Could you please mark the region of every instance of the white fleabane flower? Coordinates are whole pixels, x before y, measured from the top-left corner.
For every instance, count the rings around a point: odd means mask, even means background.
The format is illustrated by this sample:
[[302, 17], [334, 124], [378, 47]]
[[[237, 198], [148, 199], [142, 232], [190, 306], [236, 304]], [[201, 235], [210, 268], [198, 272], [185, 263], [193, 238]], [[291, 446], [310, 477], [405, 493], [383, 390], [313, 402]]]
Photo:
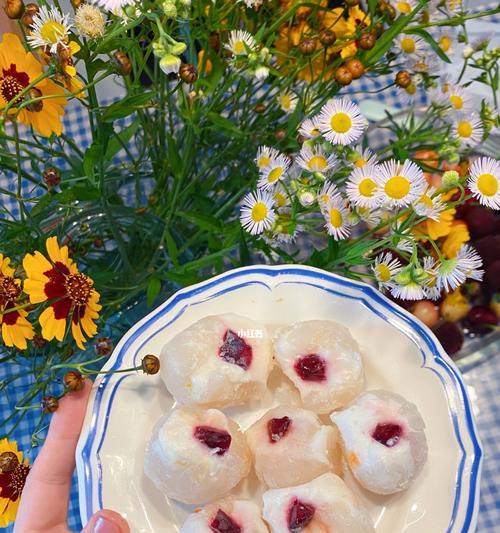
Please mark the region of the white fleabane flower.
[[61, 13], [57, 8], [53, 7], [41, 6], [38, 13], [34, 16], [30, 34], [27, 39], [31, 47], [37, 48], [48, 47], [51, 53], [56, 53], [58, 45], [66, 46], [69, 40], [69, 31], [72, 26], [69, 20], [69, 15]]
[[360, 144], [351, 150], [348, 155], [345, 161], [347, 165], [356, 168], [361, 168], [366, 165], [374, 165], [378, 164], [378, 159], [376, 155], [368, 148], [363, 148]]
[[120, 16], [124, 8], [130, 5], [134, 5], [136, 2], [136, 0], [92, 0], [92, 4], [93, 3], [115, 14], [115, 15]]
[[326, 210], [327, 205], [335, 199], [341, 199], [341, 194], [337, 187], [333, 182], [326, 180], [323, 185], [317, 197], [317, 200], [321, 211]]
[[254, 161], [259, 169], [269, 166], [273, 160], [277, 158], [281, 154], [277, 149], [264, 145], [258, 146], [258, 148], [256, 157]]
[[473, 99], [471, 94], [465, 87], [458, 85], [446, 85], [442, 87], [445, 89], [440, 96], [440, 103], [451, 106], [452, 110], [458, 113], [464, 113], [470, 111], [473, 107]]
[[452, 132], [455, 137], [460, 140], [461, 144], [468, 147], [474, 147], [482, 141], [484, 130], [480, 117], [477, 114], [473, 113], [468, 116], [458, 116], [455, 120], [453, 124]]
[[473, 195], [481, 204], [493, 209], [500, 209], [500, 162], [490, 157], [482, 157], [473, 161], [469, 171], [470, 177], [468, 181], [468, 186]]
[[313, 118], [308, 118], [303, 121], [299, 129], [299, 134], [308, 139], [312, 139], [318, 137], [321, 133], [316, 123], [317, 117], [311, 117]]
[[243, 200], [240, 215], [240, 221], [244, 229], [253, 235], [261, 234], [265, 230], [269, 229], [272, 225], [275, 219], [275, 214], [273, 210], [273, 198], [271, 194], [264, 191], [258, 190], [254, 192], [247, 194]]
[[377, 255], [371, 268], [374, 274], [380, 288], [386, 288], [390, 287], [391, 282], [395, 276], [401, 271], [402, 265], [399, 259], [395, 258], [391, 252], [388, 252]]
[[404, 163], [400, 163], [395, 160], [390, 160], [383, 163], [378, 166], [378, 172], [375, 180], [378, 186], [378, 191], [384, 203], [391, 207], [404, 207], [409, 205], [421, 196], [426, 187], [427, 183], [420, 167], [410, 160], [405, 160]]
[[436, 195], [436, 190], [434, 187], [430, 187], [413, 203], [413, 208], [418, 215], [426, 217], [436, 221], [439, 221], [440, 214], [445, 210], [446, 206], [441, 200], [440, 195]]
[[296, 160], [297, 163], [300, 167], [309, 172], [319, 172], [325, 174], [332, 172], [338, 167], [338, 160], [334, 154], [326, 154], [322, 148], [318, 146], [312, 148], [305, 144], [304, 144], [301, 149], [300, 153]]
[[328, 204], [323, 211], [323, 215], [326, 223], [325, 226], [329, 235], [333, 236], [335, 240], [342, 240], [348, 238], [351, 230], [351, 226], [348, 221], [349, 212], [345, 205], [344, 200], [340, 197], [334, 197]]
[[378, 206], [380, 203], [380, 196], [376, 182], [376, 178], [378, 171], [378, 166], [369, 164], [355, 169], [348, 178], [346, 184], [346, 193], [351, 203], [359, 207], [373, 208]]
[[292, 93], [287, 91], [277, 97], [280, 108], [286, 113], [292, 113], [295, 109], [297, 105], [298, 101], [298, 97]]
[[291, 163], [289, 158], [283, 154], [279, 154], [276, 158], [272, 159], [269, 165], [261, 169], [259, 179], [257, 184], [258, 188], [266, 190], [273, 188], [274, 185], [285, 178]]
[[481, 282], [483, 275], [482, 264], [482, 260], [478, 253], [469, 245], [463, 245], [459, 250], [455, 258], [447, 259], [442, 259], [437, 269], [437, 286], [447, 292], [455, 289], [465, 282], [468, 277]]
[[397, 39], [394, 47], [396, 52], [405, 55], [417, 56], [423, 52], [425, 48], [425, 43], [422, 38], [415, 35], [409, 34], [401, 34]]
[[363, 133], [367, 125], [367, 123], [361, 112], [360, 108], [352, 101], [343, 98], [339, 98], [328, 101], [322, 108], [317, 119], [317, 125], [326, 140], [334, 144], [347, 145], [357, 141]]
[[233, 55], [238, 56], [244, 56], [255, 50], [257, 44], [254, 37], [248, 32], [243, 30], [234, 30], [230, 32], [228, 43], [223, 46], [227, 49], [232, 52]]

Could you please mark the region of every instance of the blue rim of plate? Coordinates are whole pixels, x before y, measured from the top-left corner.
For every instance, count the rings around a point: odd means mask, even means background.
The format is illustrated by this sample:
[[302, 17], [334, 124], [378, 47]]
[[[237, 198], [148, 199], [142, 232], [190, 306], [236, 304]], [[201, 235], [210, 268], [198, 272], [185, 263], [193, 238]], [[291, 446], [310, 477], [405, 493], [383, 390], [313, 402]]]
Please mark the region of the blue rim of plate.
[[[438, 375], [449, 400], [451, 394], [457, 398], [463, 408], [466, 425], [466, 434], [471, 442], [473, 451], [468, 455], [463, 443], [464, 432], [460, 430], [458, 410], [448, 401], [448, 406], [461, 455], [456, 480], [456, 487], [451, 519], [446, 533], [450, 533], [457, 526], [456, 521], [459, 509], [463, 483], [467, 481], [466, 459], [473, 454], [469, 472], [469, 491], [466, 511], [460, 533], [473, 533], [479, 505], [479, 486], [483, 452], [475, 425], [471, 405], [461, 375], [430, 330], [408, 313], [371, 286], [312, 267], [300, 265], [282, 266], [250, 266], [232, 270], [177, 292], [133, 327], [121, 340], [104, 369], [109, 370], [119, 369], [124, 356], [130, 345], [161, 316], [169, 312], [184, 301], [203, 293], [224, 282], [254, 275], [273, 278], [286, 275], [298, 276], [309, 279], [282, 281], [288, 283], [309, 285], [345, 298], [358, 300], [378, 316], [401, 331], [417, 345], [422, 355], [422, 366]], [[89, 426], [80, 438], [77, 451], [77, 467], [79, 484], [81, 517], [85, 524], [95, 511], [93, 506], [94, 484], [96, 480], [99, 509], [103, 508], [102, 489], [102, 471], [99, 454], [106, 434], [109, 417], [115, 395], [122, 381], [130, 375], [125, 375], [111, 383], [112, 387], [105, 413], [100, 413], [104, 392], [109, 385], [112, 375], [104, 375], [95, 390]], [[273, 289], [263, 281], [252, 280], [232, 285], [211, 295], [209, 300], [251, 284], [258, 284]], [[327, 281], [338, 286], [351, 289], [360, 294], [354, 296], [314, 283], [320, 280]], [[418, 340], [423, 341], [440, 370], [426, 366], [427, 359]], [[96, 452], [92, 451], [98, 436], [98, 416], [104, 416], [105, 422]], [[182, 314], [191, 303], [187, 304], [169, 321], [168, 326]], [[390, 320], [392, 314], [405, 323], [406, 329]], [[385, 314], [372, 305], [371, 301], [384, 308]], [[92, 467], [92, 459], [95, 455], [97, 460], [95, 472]], [[441, 371], [450, 378], [453, 387], [445, 380]], [[418, 336], [409, 334], [411, 330]], [[149, 336], [141, 345], [148, 341]]]

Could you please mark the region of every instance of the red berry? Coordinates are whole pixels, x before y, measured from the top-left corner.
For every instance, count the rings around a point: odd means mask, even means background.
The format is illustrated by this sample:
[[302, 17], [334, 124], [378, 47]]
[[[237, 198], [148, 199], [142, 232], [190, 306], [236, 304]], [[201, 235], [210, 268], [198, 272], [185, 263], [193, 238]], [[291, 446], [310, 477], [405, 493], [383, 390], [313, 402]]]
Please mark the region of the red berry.
[[241, 529], [239, 525], [233, 521], [231, 517], [229, 516], [223, 511], [219, 509], [215, 517], [210, 524], [210, 527], [213, 533], [241, 533]]
[[217, 449], [216, 454], [221, 456], [225, 454], [229, 448], [232, 440], [231, 436], [226, 430], [220, 430], [206, 426], [196, 426], [194, 434], [195, 438], [211, 449]]
[[288, 528], [291, 533], [299, 533], [310, 524], [314, 516], [315, 510], [314, 506], [302, 502], [296, 498], [292, 502], [288, 512]]
[[479, 254], [483, 260], [485, 267], [487, 267], [492, 263], [500, 259], [500, 234], [492, 235], [486, 236], [474, 242], [474, 244]]
[[497, 325], [498, 319], [494, 311], [488, 307], [480, 305], [476, 305], [468, 313], [466, 318], [469, 325], [474, 333], [482, 334], [491, 331], [492, 327]]
[[403, 431], [402, 427], [398, 424], [390, 423], [384, 423], [378, 424], [372, 434], [372, 438], [387, 447], [392, 447], [396, 445], [399, 441], [402, 435]]
[[252, 360], [252, 348], [240, 337], [232, 330], [227, 330], [223, 338], [223, 343], [219, 350], [219, 356], [225, 361], [229, 363], [234, 364], [245, 370], [246, 370], [250, 367]]
[[498, 292], [500, 291], [500, 260], [497, 260], [488, 266], [486, 270], [484, 280], [485, 280], [485, 284], [491, 293]]
[[461, 348], [463, 344], [463, 334], [461, 330], [457, 324], [453, 322], [443, 322], [434, 332], [436, 336], [442, 345], [446, 352], [450, 355], [457, 353]]
[[479, 238], [488, 235], [494, 234], [498, 229], [500, 225], [500, 217], [493, 211], [485, 207], [474, 207], [466, 214], [465, 219], [470, 233], [473, 239]]
[[287, 433], [290, 427], [292, 420], [286, 416], [282, 418], [274, 418], [269, 421], [267, 426], [268, 428], [268, 433], [271, 443], [275, 443], [281, 440]]
[[300, 358], [296, 361], [294, 366], [295, 370], [302, 380], [307, 381], [320, 382], [326, 380], [326, 362], [319, 356], [315, 354], [310, 354]]

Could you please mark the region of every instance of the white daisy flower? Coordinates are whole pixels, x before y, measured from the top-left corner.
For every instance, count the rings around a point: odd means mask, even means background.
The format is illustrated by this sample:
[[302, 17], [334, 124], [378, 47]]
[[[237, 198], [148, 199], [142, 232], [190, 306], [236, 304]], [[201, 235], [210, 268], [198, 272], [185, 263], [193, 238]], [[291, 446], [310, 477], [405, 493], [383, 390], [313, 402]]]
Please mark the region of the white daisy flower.
[[317, 197], [317, 200], [321, 211], [325, 210], [328, 205], [335, 199], [342, 200], [340, 192], [337, 187], [333, 182], [326, 180], [323, 185]]
[[472, 95], [463, 87], [459, 85], [443, 85], [444, 90], [439, 103], [450, 106], [453, 111], [460, 113], [470, 111], [473, 105]]
[[257, 184], [258, 188], [266, 190], [271, 188], [278, 182], [284, 179], [286, 176], [287, 171], [290, 165], [290, 159], [283, 154], [279, 154], [278, 156], [271, 160], [271, 162], [265, 167], [261, 169], [259, 179]]
[[279, 209], [288, 207], [290, 203], [290, 199], [288, 194], [286, 190], [283, 186], [281, 182], [278, 182], [272, 193], [273, 198], [276, 209]]
[[246, 195], [242, 203], [240, 215], [240, 220], [242, 227], [252, 235], [260, 234], [265, 230], [271, 227], [275, 219], [275, 214], [273, 210], [273, 198], [270, 193], [258, 190], [257, 191]]
[[349, 212], [345, 205], [344, 200], [340, 197], [336, 197], [330, 201], [323, 211], [323, 215], [326, 222], [325, 226], [329, 235], [333, 236], [335, 240], [341, 240], [349, 237], [351, 229], [348, 219]]
[[312, 191], [308, 190], [302, 190], [297, 193], [297, 196], [300, 204], [304, 207], [309, 207], [314, 203], [315, 199], [315, 195]]
[[453, 53], [456, 42], [456, 33], [453, 28], [449, 27], [448, 28], [441, 26], [435, 35], [435, 39], [441, 49], [445, 54], [449, 54]]
[[278, 96], [278, 102], [282, 110], [287, 113], [292, 113], [295, 109], [297, 105], [298, 101], [298, 97], [292, 93], [288, 91]]
[[468, 182], [468, 186], [474, 197], [478, 199], [481, 204], [493, 209], [500, 209], [500, 162], [490, 157], [482, 157], [474, 160], [469, 171], [470, 176]]
[[303, 121], [298, 131], [300, 135], [308, 139], [312, 139], [318, 137], [321, 133], [317, 126], [316, 121], [316, 117], [311, 117], [313, 118], [308, 118]]
[[230, 32], [228, 43], [227, 42], [224, 46], [227, 50], [231, 51], [233, 55], [238, 56], [244, 56], [251, 52], [256, 48], [257, 44], [254, 37], [248, 32], [243, 30], [234, 30]]
[[437, 283], [437, 269], [438, 263], [433, 257], [427, 256], [423, 260], [423, 268], [427, 277], [424, 283], [424, 288], [425, 298], [432, 300], [438, 300], [441, 295], [441, 290]]
[[[437, 56], [430, 54], [419, 55], [417, 58], [414, 55], [408, 56], [406, 64], [407, 68], [419, 74], [434, 74], [440, 67], [439, 63], [440, 61]], [[415, 74], [413, 78], [415, 85], [420, 85], [418, 78]]]
[[375, 259], [373, 264], [371, 267], [377, 281], [380, 289], [387, 287], [390, 287], [390, 283], [393, 279], [395, 275], [401, 271], [402, 265], [399, 259], [395, 258], [391, 252], [387, 252], [378, 255]]
[[270, 165], [272, 161], [276, 159], [281, 153], [276, 149], [265, 145], [258, 146], [258, 148], [256, 157], [254, 161], [259, 169], [262, 169]]
[[407, 103], [411, 105], [420, 100], [422, 94], [422, 90], [417, 83], [412, 82], [406, 87], [398, 87], [397, 89], [400, 97], [402, 101]]
[[379, 165], [376, 180], [379, 189], [379, 193], [384, 203], [391, 207], [404, 207], [409, 205], [421, 196], [426, 187], [427, 183], [420, 167], [410, 160], [405, 160], [404, 163], [400, 163], [395, 160], [390, 160]]
[[392, 2], [392, 5], [398, 14], [403, 15], [407, 15], [411, 13], [416, 6], [417, 5], [415, 1], [416, 0], [408, 0], [404, 1], [396, 1]]
[[379, 224], [382, 218], [383, 214], [381, 209], [373, 209], [362, 207], [357, 207], [356, 212], [360, 220], [366, 223], [369, 227], [373, 227]]
[[361, 168], [366, 165], [374, 165], [378, 164], [378, 159], [376, 155], [368, 148], [363, 148], [360, 144], [351, 150], [345, 160], [346, 164], [355, 168]]
[[317, 124], [324, 137], [333, 144], [348, 145], [358, 140], [365, 130], [367, 123], [361, 112], [360, 108], [352, 101], [342, 98], [338, 98], [331, 100], [324, 105], [321, 110], [318, 117]]
[[436, 194], [436, 189], [433, 187], [429, 187], [413, 204], [414, 211], [420, 216], [424, 216], [433, 220], [438, 221], [441, 213], [446, 209], [446, 205], [441, 200], [441, 196]]
[[294, 242], [298, 234], [303, 230], [303, 226], [294, 222], [291, 215], [291, 209], [287, 208], [282, 211], [276, 219], [273, 227], [271, 231], [275, 244], [289, 244]]
[[72, 26], [69, 20], [69, 14], [62, 14], [54, 7], [41, 6], [38, 13], [34, 16], [30, 34], [27, 39], [31, 47], [37, 48], [48, 47], [51, 53], [56, 53], [58, 45], [60, 44], [66, 47], [69, 40], [69, 31]]
[[333, 154], [326, 154], [322, 148], [318, 146], [312, 148], [306, 144], [304, 144], [296, 160], [297, 163], [300, 167], [309, 172], [319, 172], [323, 174], [327, 174], [334, 171], [338, 166], [338, 158]]
[[455, 258], [447, 259], [442, 259], [437, 269], [437, 286], [447, 292], [452, 291], [464, 283], [467, 278], [475, 279], [479, 281], [483, 278], [482, 260], [476, 251], [469, 245], [463, 245], [459, 250]]
[[92, 3], [96, 4], [118, 16], [122, 14], [123, 10], [126, 6], [135, 4], [137, 0], [93, 0]]
[[254, 74], [255, 78], [259, 80], [263, 80], [267, 78], [269, 74], [270, 71], [268, 67], [264, 65], [261, 65], [255, 69]]
[[409, 280], [406, 284], [391, 284], [390, 291], [392, 296], [399, 299], [404, 300], [412, 300], [410, 301], [420, 300], [425, 297], [425, 291], [423, 287], [413, 280]]
[[350, 175], [346, 183], [346, 193], [351, 203], [359, 207], [373, 208], [378, 206], [380, 202], [380, 195], [377, 189], [376, 177], [378, 170], [378, 166], [369, 164], [360, 168], [356, 168]]
[[462, 0], [443, 0], [440, 4], [449, 14], [451, 16], [456, 15], [457, 13], [461, 12], [463, 8], [462, 4]]
[[401, 53], [405, 56], [416, 56], [423, 53], [425, 49], [425, 43], [422, 38], [415, 35], [409, 34], [400, 34], [396, 40], [396, 43], [394, 47], [396, 53]]
[[484, 130], [480, 117], [477, 114], [473, 113], [467, 116], [459, 116], [455, 119], [452, 130], [453, 135], [460, 140], [461, 144], [468, 147], [474, 147], [482, 141]]

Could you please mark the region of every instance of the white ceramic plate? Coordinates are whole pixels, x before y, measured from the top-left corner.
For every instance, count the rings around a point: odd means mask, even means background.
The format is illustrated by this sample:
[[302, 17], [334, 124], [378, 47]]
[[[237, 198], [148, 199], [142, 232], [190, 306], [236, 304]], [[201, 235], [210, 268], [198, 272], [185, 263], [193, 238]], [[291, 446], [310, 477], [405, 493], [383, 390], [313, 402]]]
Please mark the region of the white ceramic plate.
[[[430, 455], [422, 473], [407, 491], [390, 497], [373, 496], [359, 489], [352, 480], [346, 480], [367, 504], [378, 533], [463, 533], [474, 532], [479, 504], [479, 483], [482, 453], [465, 388], [460, 375], [431, 332], [411, 315], [402, 310], [369, 286], [316, 269], [302, 266], [259, 267], [234, 270], [200, 284], [181, 290], [133, 327], [120, 341], [105, 368], [111, 370], [136, 366], [147, 353], [158, 354], [164, 344], [183, 329], [206, 315], [235, 312], [271, 326], [308, 319], [333, 319], [348, 327], [360, 345], [364, 357], [367, 388], [381, 388], [398, 392], [417, 405], [425, 421]], [[111, 508], [123, 514], [129, 522], [134, 533], [177, 533], [190, 508], [166, 499], [143, 474], [144, 449], [154, 423], [172, 404], [172, 400], [159, 377], [134, 373], [106, 375], [96, 380], [77, 452], [77, 464], [82, 522], [86, 523], [91, 515], [100, 508]], [[235, 417], [245, 429], [257, 416], [257, 412]]]

